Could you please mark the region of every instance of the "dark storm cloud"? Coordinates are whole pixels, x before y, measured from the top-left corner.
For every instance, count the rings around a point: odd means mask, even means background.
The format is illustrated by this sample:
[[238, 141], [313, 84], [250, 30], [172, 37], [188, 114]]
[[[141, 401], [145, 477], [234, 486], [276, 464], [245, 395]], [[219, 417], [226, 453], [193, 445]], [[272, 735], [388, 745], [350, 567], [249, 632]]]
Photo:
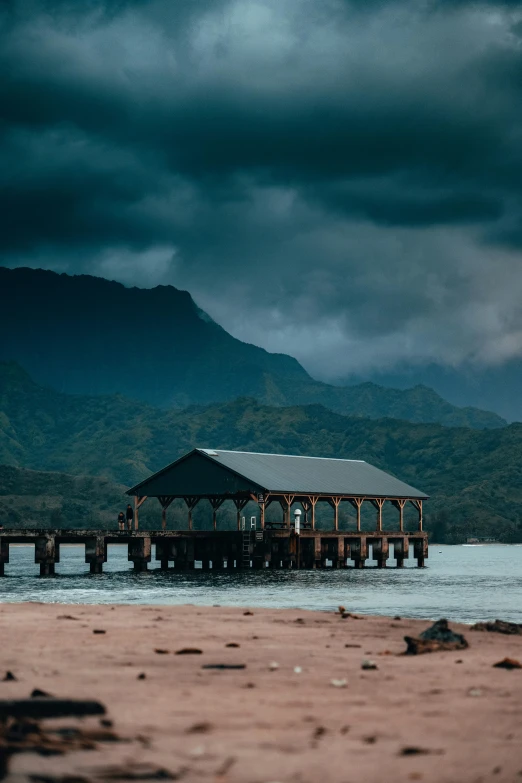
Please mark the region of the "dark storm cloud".
[[400, 361], [498, 361], [516, 354], [522, 345], [520, 252], [522, 136], [522, 44], [520, 3], [446, 0], [234, 0], [122, 0], [75, 3], [64, 0], [21, 0], [4, 5], [0, 17], [0, 202], [4, 263], [42, 265], [72, 271], [78, 269], [143, 284], [170, 282], [191, 289], [201, 304], [239, 336], [299, 355], [311, 369], [339, 376], [353, 368]]

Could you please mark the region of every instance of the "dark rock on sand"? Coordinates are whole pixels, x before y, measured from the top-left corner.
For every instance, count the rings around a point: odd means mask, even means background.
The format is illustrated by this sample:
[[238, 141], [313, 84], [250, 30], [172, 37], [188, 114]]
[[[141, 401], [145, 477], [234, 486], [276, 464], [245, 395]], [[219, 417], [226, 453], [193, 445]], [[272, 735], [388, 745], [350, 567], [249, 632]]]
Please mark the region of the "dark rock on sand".
[[202, 650], [198, 648], [192, 648], [188, 647], [186, 648], [182, 648], [176, 651], [175, 654], [177, 655], [202, 654]]
[[494, 632], [509, 635], [522, 635], [522, 624], [513, 623], [496, 619], [494, 622], [481, 622], [474, 624], [471, 628], [471, 630], [487, 632]]
[[196, 723], [189, 727], [186, 731], [187, 734], [202, 734], [210, 732], [212, 729], [212, 724], [208, 722], [204, 721], [205, 722]]
[[522, 669], [522, 664], [516, 659], [507, 657], [493, 665], [496, 668], [501, 668], [509, 670], [518, 669]]
[[442, 651], [465, 649], [469, 646], [464, 636], [451, 630], [446, 619], [441, 619], [423, 632], [417, 637], [404, 636], [407, 646], [405, 655], [414, 655]]

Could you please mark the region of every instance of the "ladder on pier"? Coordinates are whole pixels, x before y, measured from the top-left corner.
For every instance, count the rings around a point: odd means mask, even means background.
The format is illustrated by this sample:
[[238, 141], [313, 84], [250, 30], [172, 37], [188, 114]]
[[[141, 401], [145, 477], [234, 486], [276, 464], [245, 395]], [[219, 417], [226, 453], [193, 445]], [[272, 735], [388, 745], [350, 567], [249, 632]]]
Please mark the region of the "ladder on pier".
[[250, 568], [250, 562], [251, 558], [250, 553], [250, 542], [251, 536], [249, 531], [244, 530], [242, 536], [242, 568]]
[[252, 537], [252, 531], [256, 531], [256, 517], [252, 516], [250, 520], [250, 529], [247, 528], [245, 517], [241, 517], [242, 543], [242, 568], [250, 568], [251, 560], [250, 546]]

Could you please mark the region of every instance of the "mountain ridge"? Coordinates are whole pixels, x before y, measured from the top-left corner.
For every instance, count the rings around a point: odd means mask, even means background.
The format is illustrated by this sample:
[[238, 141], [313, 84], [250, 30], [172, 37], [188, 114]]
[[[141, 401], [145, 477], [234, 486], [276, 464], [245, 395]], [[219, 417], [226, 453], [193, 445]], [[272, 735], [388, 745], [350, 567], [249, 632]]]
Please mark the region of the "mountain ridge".
[[40, 383], [70, 393], [98, 395], [120, 393], [159, 407], [185, 407], [191, 404], [213, 404], [248, 395], [267, 405], [321, 404], [336, 413], [374, 418], [385, 416], [419, 422], [439, 422], [449, 426], [470, 426], [478, 429], [502, 427], [508, 423], [494, 413], [469, 407], [459, 408], [450, 404], [431, 388], [421, 385], [406, 390], [386, 388], [370, 382], [348, 387], [333, 386], [314, 380], [294, 357], [283, 354], [271, 354], [262, 348], [236, 339], [199, 308], [189, 293], [170, 286], [159, 286], [150, 289], [128, 288], [117, 282], [87, 275], [70, 276], [45, 270], [0, 267], [0, 289], [3, 294], [3, 306], [0, 311], [0, 360], [16, 360]]
[[[522, 423], [496, 429], [477, 430], [388, 419], [375, 420], [343, 416], [318, 405], [282, 407], [269, 407], [247, 397], [210, 406], [192, 406], [183, 410], [162, 410], [120, 395], [88, 397], [69, 395], [39, 386], [16, 363], [0, 364], [0, 464], [15, 468], [96, 477], [113, 485], [131, 486], [196, 446], [227, 449], [363, 459], [431, 495], [426, 511], [431, 529], [446, 525], [446, 541], [464, 541], [468, 535], [488, 536], [507, 541], [517, 540], [522, 531]], [[117, 509], [122, 501], [107, 484], [107, 492]], [[34, 511], [37, 498], [26, 506]], [[37, 486], [43, 486], [39, 477], [33, 477]], [[70, 508], [65, 497], [63, 507]]]

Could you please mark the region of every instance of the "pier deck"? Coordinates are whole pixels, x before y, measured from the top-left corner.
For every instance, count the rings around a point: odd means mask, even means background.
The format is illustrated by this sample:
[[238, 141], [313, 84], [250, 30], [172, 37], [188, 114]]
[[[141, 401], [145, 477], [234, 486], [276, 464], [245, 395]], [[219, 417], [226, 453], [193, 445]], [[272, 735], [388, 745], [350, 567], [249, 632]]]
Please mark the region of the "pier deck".
[[363, 568], [371, 553], [379, 568], [386, 567], [391, 543], [397, 567], [402, 567], [409, 554], [411, 545], [418, 566], [422, 567], [428, 555], [428, 539], [425, 531], [408, 532], [390, 531], [366, 532], [302, 530], [298, 536], [293, 529], [272, 529], [239, 531], [189, 530], [131, 531], [66, 529], [0, 530], [0, 576], [5, 575], [5, 567], [9, 562], [9, 549], [11, 544], [35, 544], [35, 563], [40, 565], [40, 576], [54, 575], [56, 563], [60, 563], [60, 546], [66, 544], [85, 545], [85, 561], [93, 574], [100, 574], [107, 559], [108, 544], [126, 544], [128, 548], [128, 560], [133, 563], [135, 572], [146, 571], [152, 558], [152, 545], [155, 545], [155, 557], [163, 571], [172, 568], [182, 571], [193, 569], [198, 560], [204, 570], [281, 568], [306, 569], [325, 568], [330, 561], [333, 568], [346, 568], [350, 559], [354, 568]]

